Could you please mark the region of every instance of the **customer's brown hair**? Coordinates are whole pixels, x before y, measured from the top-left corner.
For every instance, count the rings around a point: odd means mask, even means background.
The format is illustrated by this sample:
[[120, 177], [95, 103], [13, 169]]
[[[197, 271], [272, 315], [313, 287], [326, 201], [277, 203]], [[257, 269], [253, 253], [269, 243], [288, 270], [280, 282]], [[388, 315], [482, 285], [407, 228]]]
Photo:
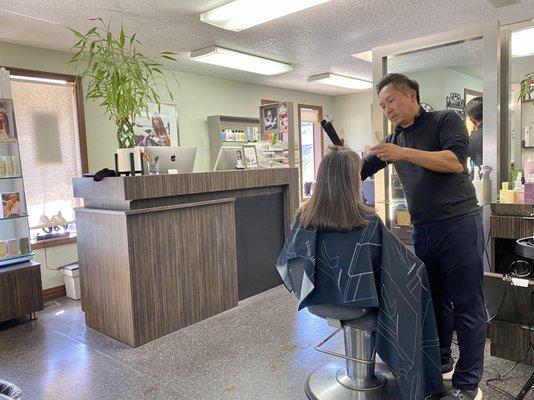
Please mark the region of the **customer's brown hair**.
[[367, 225], [369, 221], [369, 215], [373, 213], [372, 209], [365, 204], [360, 192], [361, 186], [361, 177], [362, 159], [353, 151], [343, 147], [331, 147], [329, 152], [323, 159], [319, 167], [314, 190], [310, 199], [298, 209], [295, 217], [304, 229], [315, 229], [331, 231], [348, 231], [361, 226]]

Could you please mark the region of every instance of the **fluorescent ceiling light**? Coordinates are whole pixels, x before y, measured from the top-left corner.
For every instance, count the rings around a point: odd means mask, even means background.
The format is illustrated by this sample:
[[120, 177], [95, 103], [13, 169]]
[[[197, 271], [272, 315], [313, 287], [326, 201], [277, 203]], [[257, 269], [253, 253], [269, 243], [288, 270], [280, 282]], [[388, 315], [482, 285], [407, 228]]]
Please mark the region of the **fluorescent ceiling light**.
[[200, 18], [203, 22], [222, 28], [238, 32], [245, 29], [312, 7], [316, 5], [324, 3], [331, 0], [271, 0], [267, 2], [260, 2], [256, 0], [235, 0], [215, 8], [206, 12], [201, 13]]
[[66, 85], [69, 83], [65, 80], [54, 79], [42, 78], [25, 76], [13, 75], [11, 73], [10, 77], [11, 79], [19, 81], [28, 81], [40, 83], [55, 84], [62, 85]]
[[372, 82], [367, 81], [329, 73], [324, 73], [322, 74], [316, 75], [308, 77], [308, 82], [315, 82], [322, 83], [333, 86], [359, 90], [368, 89], [372, 88]]
[[292, 66], [288, 64], [227, 49], [215, 46], [211, 46], [203, 49], [196, 50], [190, 53], [190, 59], [201, 62], [237, 69], [264, 75], [274, 75], [283, 73], [293, 70]]
[[372, 63], [372, 50], [371, 50], [363, 52], [354, 54], [351, 56], [371, 63]]
[[512, 45], [512, 57], [523, 57], [527, 56], [534, 55], [534, 28], [530, 28], [526, 29], [512, 32], [512, 39], [511, 37]]

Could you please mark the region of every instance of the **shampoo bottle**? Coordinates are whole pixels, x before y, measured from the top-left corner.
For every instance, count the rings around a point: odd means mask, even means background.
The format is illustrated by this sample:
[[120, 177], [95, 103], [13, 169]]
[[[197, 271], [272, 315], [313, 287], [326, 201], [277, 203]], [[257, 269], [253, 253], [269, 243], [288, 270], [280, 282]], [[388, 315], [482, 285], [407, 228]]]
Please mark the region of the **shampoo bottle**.
[[472, 182], [475, 189], [476, 197], [479, 205], [483, 203], [483, 193], [482, 180], [480, 179], [479, 168], [478, 166], [474, 166], [474, 177]]
[[502, 189], [500, 190], [500, 194], [499, 199], [500, 197], [500, 203], [509, 204], [513, 204], [514, 202], [514, 191], [508, 189], [509, 182], [502, 182]]
[[491, 167], [487, 166], [482, 166], [482, 187], [483, 197], [482, 202], [483, 204], [487, 204], [491, 203], [491, 181], [490, 177]]
[[521, 172], [519, 172], [515, 183], [514, 192], [514, 203], [519, 204], [524, 204], [524, 187], [522, 183], [522, 176]]
[[534, 205], [534, 174], [531, 174], [527, 176], [527, 180], [524, 187], [524, 204]]

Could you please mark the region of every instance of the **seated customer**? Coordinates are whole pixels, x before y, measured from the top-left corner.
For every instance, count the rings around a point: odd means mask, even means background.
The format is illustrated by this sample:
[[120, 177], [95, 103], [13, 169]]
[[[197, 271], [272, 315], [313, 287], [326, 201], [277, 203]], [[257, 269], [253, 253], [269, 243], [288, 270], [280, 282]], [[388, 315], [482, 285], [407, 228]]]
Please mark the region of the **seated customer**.
[[305, 273], [302, 277], [302, 287], [293, 290], [300, 293], [299, 309], [314, 305], [343, 305], [365, 308], [378, 307], [377, 352], [395, 375], [403, 400], [421, 400], [441, 392], [442, 386], [438, 337], [426, 270], [424, 264], [391, 233], [369, 207], [364, 204], [360, 193], [361, 185], [360, 173], [362, 162], [357, 153], [342, 147], [334, 147], [323, 159], [319, 168], [315, 189], [309, 201], [300, 207], [291, 228], [291, 232], [280, 255], [276, 266], [287, 288], [292, 291], [289, 269], [296, 263], [301, 263]]

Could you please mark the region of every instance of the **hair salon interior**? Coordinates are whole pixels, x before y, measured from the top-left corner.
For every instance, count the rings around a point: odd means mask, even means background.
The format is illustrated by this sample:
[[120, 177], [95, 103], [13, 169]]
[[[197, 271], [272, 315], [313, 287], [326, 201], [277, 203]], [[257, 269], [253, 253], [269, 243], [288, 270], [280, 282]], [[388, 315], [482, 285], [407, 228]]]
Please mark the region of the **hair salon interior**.
[[534, 0], [404, 1], [301, 0], [19, 1], [0, 3], [0, 399], [170, 399], [311, 400], [534, 399], [534, 36]]

